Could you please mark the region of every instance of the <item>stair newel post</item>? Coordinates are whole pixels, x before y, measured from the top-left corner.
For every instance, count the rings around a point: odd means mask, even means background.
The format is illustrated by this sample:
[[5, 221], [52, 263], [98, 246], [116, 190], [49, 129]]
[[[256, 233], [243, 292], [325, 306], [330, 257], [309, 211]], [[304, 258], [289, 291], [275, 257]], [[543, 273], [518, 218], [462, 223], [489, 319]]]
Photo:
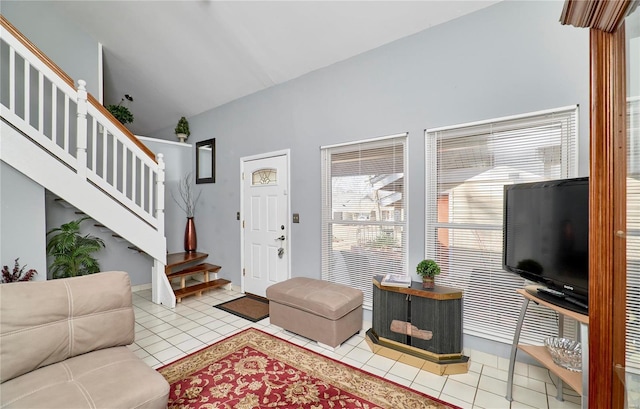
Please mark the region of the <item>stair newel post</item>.
[[[157, 304], [163, 304], [171, 308], [175, 308], [176, 300], [173, 290], [165, 272], [166, 260], [159, 260], [155, 259], [152, 274], [152, 301]], [[165, 221], [164, 213], [165, 203], [165, 164], [163, 159], [164, 155], [159, 152], [156, 156], [157, 167], [156, 184], [155, 211], [155, 215], [157, 222], [156, 226], [159, 233], [164, 237]]]
[[78, 175], [84, 179], [86, 178], [87, 160], [87, 100], [86, 81], [82, 80], [78, 80], [77, 99], [77, 140], [76, 157], [78, 165], [76, 170]]

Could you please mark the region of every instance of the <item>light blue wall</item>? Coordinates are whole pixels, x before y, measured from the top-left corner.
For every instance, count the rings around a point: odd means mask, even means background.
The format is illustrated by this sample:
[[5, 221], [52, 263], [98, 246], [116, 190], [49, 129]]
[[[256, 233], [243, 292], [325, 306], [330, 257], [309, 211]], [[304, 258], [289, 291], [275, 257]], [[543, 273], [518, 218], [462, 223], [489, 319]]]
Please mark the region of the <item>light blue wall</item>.
[[[191, 118], [191, 142], [216, 137], [217, 163], [216, 183], [204, 185], [197, 219], [199, 250], [209, 252], [211, 262], [224, 266], [220, 275], [240, 284], [240, 225], [235, 216], [240, 209], [240, 157], [291, 148], [291, 212], [300, 213], [301, 224], [292, 224], [292, 275], [319, 278], [321, 267], [320, 146], [409, 131], [409, 266], [416, 265], [424, 254], [424, 129], [457, 124], [577, 104], [581, 105], [579, 162], [581, 175], [588, 174], [588, 130], [589, 72], [588, 31], [561, 25], [558, 21], [563, 5], [562, 1], [507, 1], [425, 31]], [[175, 140], [171, 128], [152, 136]]]
[[38, 272], [32, 281], [41, 281], [46, 280], [47, 274], [46, 262], [45, 215], [45, 192], [44, 188], [10, 166], [0, 161], [0, 264], [7, 267], [12, 271], [15, 259], [19, 257], [19, 263], [21, 267], [26, 265], [25, 272], [33, 268]]
[[16, 28], [42, 51], [76, 82], [80, 79], [87, 81], [87, 89], [94, 97], [98, 98], [99, 80], [99, 58], [98, 41], [93, 38], [83, 31], [56, 8], [51, 1], [30, 1], [2, 0], [0, 11]]

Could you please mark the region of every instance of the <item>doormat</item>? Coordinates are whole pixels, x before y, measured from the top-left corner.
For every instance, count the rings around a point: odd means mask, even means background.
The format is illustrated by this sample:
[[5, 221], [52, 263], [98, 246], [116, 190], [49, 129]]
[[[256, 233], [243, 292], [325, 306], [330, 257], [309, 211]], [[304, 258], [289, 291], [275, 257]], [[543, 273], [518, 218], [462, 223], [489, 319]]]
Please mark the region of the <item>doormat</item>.
[[216, 305], [214, 307], [230, 313], [248, 320], [252, 322], [257, 322], [269, 316], [269, 300], [265, 298], [250, 294], [244, 296], [233, 300]]

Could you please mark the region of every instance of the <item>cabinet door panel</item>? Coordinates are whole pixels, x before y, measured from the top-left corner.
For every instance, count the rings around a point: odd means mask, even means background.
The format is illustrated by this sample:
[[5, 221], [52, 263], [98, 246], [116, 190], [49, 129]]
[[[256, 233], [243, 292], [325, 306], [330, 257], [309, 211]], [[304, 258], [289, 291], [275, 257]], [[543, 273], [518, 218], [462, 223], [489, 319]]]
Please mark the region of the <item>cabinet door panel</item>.
[[407, 344], [407, 336], [403, 334], [399, 334], [391, 331], [390, 327], [392, 320], [398, 320], [406, 322], [408, 315], [408, 306], [407, 295], [390, 291], [382, 290], [375, 285], [373, 287], [373, 304], [372, 323], [373, 329], [379, 337]]
[[438, 354], [458, 354], [462, 352], [462, 323], [461, 319], [462, 309], [462, 299], [446, 300], [437, 300], [413, 296], [411, 299], [411, 321], [418, 329], [432, 331], [433, 335], [431, 340], [425, 340], [413, 337], [410, 340], [410, 345]]

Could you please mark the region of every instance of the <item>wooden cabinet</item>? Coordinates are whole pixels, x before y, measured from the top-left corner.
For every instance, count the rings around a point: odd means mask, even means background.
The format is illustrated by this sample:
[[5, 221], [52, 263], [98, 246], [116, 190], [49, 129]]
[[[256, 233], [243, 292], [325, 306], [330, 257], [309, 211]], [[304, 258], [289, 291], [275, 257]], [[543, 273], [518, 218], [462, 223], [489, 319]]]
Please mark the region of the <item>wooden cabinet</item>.
[[[437, 373], [462, 373], [468, 370], [468, 357], [463, 356], [462, 327], [462, 291], [454, 288], [437, 286], [433, 289], [422, 289], [422, 282], [412, 282], [411, 287], [387, 287], [381, 285], [382, 276], [375, 276], [373, 280], [373, 302], [372, 329], [367, 333], [372, 335], [373, 343], [427, 361], [424, 369]], [[386, 355], [394, 355], [387, 352]]]
[[[411, 288], [397, 287], [387, 287], [380, 285], [382, 276], [376, 276], [374, 280], [373, 295], [373, 318], [372, 322], [374, 331], [381, 337], [428, 351], [437, 354], [460, 354], [462, 350], [462, 291], [454, 288], [438, 286], [433, 289], [423, 289], [421, 283], [413, 282]], [[390, 324], [395, 320], [410, 324], [418, 330], [428, 331], [432, 332], [432, 338], [428, 340], [393, 331]]]

